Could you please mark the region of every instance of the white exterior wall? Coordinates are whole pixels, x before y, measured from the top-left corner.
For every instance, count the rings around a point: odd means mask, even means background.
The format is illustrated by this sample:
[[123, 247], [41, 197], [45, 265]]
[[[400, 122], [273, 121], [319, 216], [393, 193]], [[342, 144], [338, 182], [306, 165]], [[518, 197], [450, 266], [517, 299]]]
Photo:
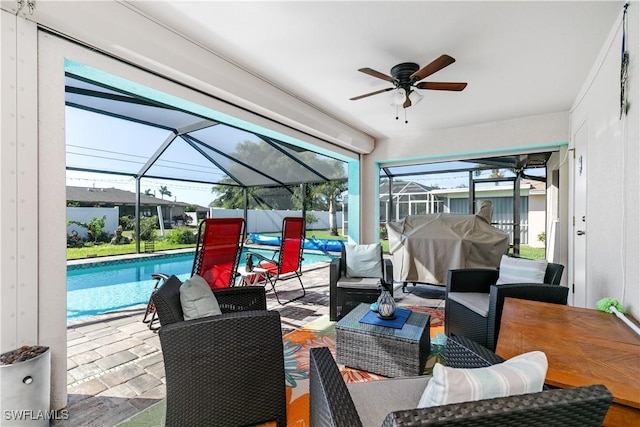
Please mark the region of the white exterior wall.
[[545, 241], [538, 241], [538, 235], [543, 232], [546, 232], [546, 198], [544, 193], [533, 193], [529, 192], [528, 213], [528, 245], [532, 247], [536, 247], [540, 248], [545, 247]]
[[620, 120], [620, 64], [622, 32], [621, 19], [612, 30], [611, 38], [605, 41], [601, 55], [595, 63], [571, 114], [571, 135], [575, 134], [580, 127], [587, 128], [587, 143], [584, 170], [586, 174], [586, 234], [581, 237], [586, 238], [586, 294], [583, 299], [586, 307], [593, 307], [598, 300], [605, 297], [617, 298], [633, 317], [640, 320], [640, 168], [640, 146], [639, 142], [640, 100], [639, 74], [640, 70], [640, 39], [638, 2], [634, 2], [629, 6], [627, 45], [630, 56], [628, 75], [628, 99], [631, 107], [627, 116]]

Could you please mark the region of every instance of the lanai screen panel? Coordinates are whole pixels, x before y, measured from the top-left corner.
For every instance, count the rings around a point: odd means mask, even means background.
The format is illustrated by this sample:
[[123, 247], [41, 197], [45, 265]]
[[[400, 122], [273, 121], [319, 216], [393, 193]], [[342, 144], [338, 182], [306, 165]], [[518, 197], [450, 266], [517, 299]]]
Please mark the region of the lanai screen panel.
[[181, 137], [176, 137], [172, 142], [145, 173], [145, 177], [161, 178], [169, 178], [181, 181], [209, 183], [216, 184], [228, 182], [229, 178], [226, 171], [222, 169], [214, 162], [203, 155]]
[[258, 186], [269, 187], [286, 186], [347, 178], [346, 163], [299, 147], [212, 120], [201, 111], [197, 114], [157, 101], [157, 97], [135, 95], [133, 88], [117, 89], [68, 74], [66, 78], [67, 131], [67, 169], [122, 174], [134, 176], [249, 187]]
[[218, 125], [209, 127], [189, 133], [186, 137], [200, 147], [206, 155], [216, 159], [221, 165], [233, 178], [244, 186], [268, 186], [324, 181], [327, 179], [310, 169], [304, 162], [284, 151], [279, 143], [272, 140], [266, 140], [255, 134], [239, 129], [224, 125]]
[[99, 114], [88, 110], [66, 106], [66, 168], [94, 171], [98, 172], [103, 171], [131, 175], [135, 175], [168, 137], [172, 135], [171, 131], [103, 114]]

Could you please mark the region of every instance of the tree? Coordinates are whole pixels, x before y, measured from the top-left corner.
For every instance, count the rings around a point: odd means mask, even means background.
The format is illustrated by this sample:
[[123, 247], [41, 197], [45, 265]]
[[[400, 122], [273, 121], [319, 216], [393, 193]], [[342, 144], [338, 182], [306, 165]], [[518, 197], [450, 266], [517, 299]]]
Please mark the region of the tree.
[[[304, 166], [291, 165], [291, 160], [285, 155], [264, 142], [246, 141], [237, 145], [235, 153], [230, 154], [237, 160], [249, 164], [266, 175], [284, 182], [301, 182]], [[308, 183], [308, 189], [307, 209], [326, 210], [333, 211], [334, 223], [335, 219], [336, 197], [346, 189], [344, 163], [338, 160], [325, 158], [314, 153], [303, 151], [297, 155], [302, 164], [329, 177], [340, 177], [339, 184], [325, 183]], [[257, 186], [247, 187], [250, 209], [301, 209], [303, 200], [300, 185], [291, 185], [286, 187], [273, 187]], [[243, 189], [230, 179], [222, 181], [231, 185], [217, 185], [212, 187], [212, 192], [218, 195], [210, 206], [230, 209], [235, 209], [244, 207]], [[235, 165], [230, 168], [229, 174], [235, 176], [246, 176], [245, 166]]]
[[[495, 179], [504, 178], [505, 174], [504, 171], [498, 168], [492, 168], [489, 177]], [[478, 166], [482, 169], [478, 169], [474, 170], [474, 174], [476, 177], [480, 177], [483, 173], [483, 169], [487, 167], [488, 165], [481, 164]]]
[[104, 234], [103, 230], [106, 220], [106, 215], [103, 215], [102, 218], [96, 217], [92, 218], [90, 222], [86, 223], [79, 221], [74, 220], [70, 220], [66, 223], [69, 225], [74, 224], [87, 229], [88, 233], [90, 239], [93, 239], [94, 243], [98, 242], [99, 238]]
[[154, 194], [153, 194], [151, 189], [147, 189], [144, 191], [144, 195], [150, 196], [154, 196]]
[[159, 192], [161, 195], [161, 199], [164, 199], [165, 194], [166, 196], [171, 197], [172, 195], [171, 191], [168, 190], [167, 186], [161, 186], [160, 185]]
[[329, 216], [329, 234], [333, 236], [338, 236], [336, 208], [338, 198], [343, 192], [347, 190], [347, 180], [340, 180], [338, 181], [331, 181], [323, 183], [310, 185], [310, 190], [309, 192], [312, 199], [319, 198], [326, 200], [328, 206]]

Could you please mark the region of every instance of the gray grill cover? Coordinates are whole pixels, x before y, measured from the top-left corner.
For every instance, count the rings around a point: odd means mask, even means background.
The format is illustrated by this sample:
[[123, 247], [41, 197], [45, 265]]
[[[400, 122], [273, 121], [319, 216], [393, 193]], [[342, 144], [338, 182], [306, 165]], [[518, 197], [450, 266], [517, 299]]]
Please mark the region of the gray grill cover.
[[393, 257], [394, 280], [404, 282], [417, 282], [446, 285], [447, 270], [462, 268], [498, 268], [502, 255], [506, 253], [509, 245], [508, 235], [492, 226], [487, 218], [487, 213], [482, 210], [480, 214], [472, 215], [442, 213], [425, 215], [410, 215], [399, 221], [392, 221], [387, 224], [389, 243], [389, 250]]

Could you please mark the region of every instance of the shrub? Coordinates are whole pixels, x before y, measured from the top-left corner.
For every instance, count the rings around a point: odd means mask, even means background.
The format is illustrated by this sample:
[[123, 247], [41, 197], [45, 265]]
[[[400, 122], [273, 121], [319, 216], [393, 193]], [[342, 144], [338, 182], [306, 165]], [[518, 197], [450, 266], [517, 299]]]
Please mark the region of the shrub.
[[140, 241], [150, 240], [154, 240], [155, 236], [155, 231], [158, 227], [158, 220], [157, 216], [148, 217], [140, 218]]
[[123, 230], [130, 231], [136, 230], [135, 229], [135, 217], [130, 215], [128, 216], [121, 216], [119, 219], [119, 223]]
[[305, 221], [307, 225], [315, 223], [319, 221], [318, 217], [315, 214], [308, 212], [305, 215]]
[[537, 237], [538, 241], [543, 242], [547, 241], [546, 240], [546, 233], [544, 232], [540, 232]]
[[388, 234], [387, 227], [385, 226], [380, 226], [380, 239], [384, 240], [388, 239]]
[[84, 247], [84, 241], [79, 235], [77, 231], [73, 230], [72, 230], [71, 234], [67, 236], [67, 248], [80, 248]]
[[88, 234], [89, 240], [91, 240], [95, 243], [100, 242], [109, 241], [109, 237], [103, 231], [106, 219], [106, 214], [101, 217], [95, 217], [91, 219], [89, 223], [73, 220], [67, 221], [67, 225], [75, 224], [88, 230]]
[[169, 243], [174, 244], [191, 244], [196, 243], [196, 238], [197, 238], [192, 229], [185, 227], [178, 227], [167, 234], [166, 239]]

